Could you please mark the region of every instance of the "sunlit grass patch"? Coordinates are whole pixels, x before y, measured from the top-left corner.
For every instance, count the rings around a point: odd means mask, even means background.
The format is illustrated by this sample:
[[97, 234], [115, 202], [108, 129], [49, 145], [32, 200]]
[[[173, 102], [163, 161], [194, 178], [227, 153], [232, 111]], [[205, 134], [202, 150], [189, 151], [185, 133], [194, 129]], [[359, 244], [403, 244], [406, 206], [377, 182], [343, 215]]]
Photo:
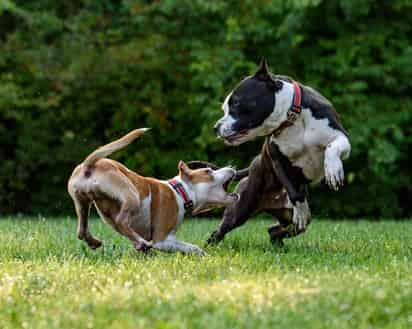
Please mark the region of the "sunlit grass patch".
[[[98, 221], [92, 221], [91, 229], [104, 243], [104, 247], [94, 253], [75, 237], [76, 224], [74, 219], [60, 219], [46, 220], [9, 218], [0, 220], [0, 328], [180, 328], [259, 328], [284, 326], [290, 328], [409, 328], [412, 324], [412, 278], [410, 237], [412, 232], [412, 222], [314, 222], [306, 234], [286, 242], [286, 248], [280, 249], [270, 246], [266, 230], [271, 223], [266, 220], [253, 221], [233, 232], [219, 246], [206, 248], [209, 256], [201, 257], [156, 252], [146, 255], [136, 253], [128, 241]], [[217, 221], [187, 221], [178, 232], [179, 238], [202, 246], [209, 232], [217, 225]]]

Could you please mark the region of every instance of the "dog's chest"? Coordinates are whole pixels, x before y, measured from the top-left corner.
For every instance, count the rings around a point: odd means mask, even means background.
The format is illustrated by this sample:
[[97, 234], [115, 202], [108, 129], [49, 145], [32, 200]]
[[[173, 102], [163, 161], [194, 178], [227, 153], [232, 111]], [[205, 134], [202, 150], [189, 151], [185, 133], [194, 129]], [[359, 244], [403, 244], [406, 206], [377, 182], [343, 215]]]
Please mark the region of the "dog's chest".
[[324, 154], [326, 146], [336, 137], [337, 131], [329, 127], [327, 119], [318, 119], [314, 118], [309, 109], [304, 109], [300, 118], [294, 124], [283, 131], [277, 136], [272, 136], [271, 141], [278, 145], [279, 149], [289, 160], [295, 166], [301, 168], [304, 175], [308, 180], [315, 181], [320, 181], [324, 176]]

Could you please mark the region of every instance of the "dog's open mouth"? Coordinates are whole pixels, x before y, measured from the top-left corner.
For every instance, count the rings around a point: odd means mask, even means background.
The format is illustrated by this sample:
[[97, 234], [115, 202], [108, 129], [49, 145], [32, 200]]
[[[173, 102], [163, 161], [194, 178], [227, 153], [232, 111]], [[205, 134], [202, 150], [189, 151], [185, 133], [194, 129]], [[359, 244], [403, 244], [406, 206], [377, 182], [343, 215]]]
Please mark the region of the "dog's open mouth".
[[234, 199], [238, 200], [239, 196], [237, 193], [233, 193], [228, 191], [229, 187], [229, 186], [231, 182], [235, 176], [235, 174], [234, 174], [226, 180], [222, 185], [223, 188], [226, 193], [231, 197], [236, 198]]
[[227, 180], [227, 181], [222, 184], [223, 189], [227, 192], [228, 192], [228, 189], [231, 181], [233, 177]]
[[225, 140], [229, 142], [230, 143], [232, 143], [241, 138], [247, 135], [248, 134], [248, 130], [246, 129], [242, 130], [241, 131], [234, 134], [230, 135], [226, 137], [225, 136]]
[[236, 174], [234, 173], [231, 175], [222, 183], [222, 186], [225, 192], [228, 192], [228, 189], [231, 182], [235, 176]]

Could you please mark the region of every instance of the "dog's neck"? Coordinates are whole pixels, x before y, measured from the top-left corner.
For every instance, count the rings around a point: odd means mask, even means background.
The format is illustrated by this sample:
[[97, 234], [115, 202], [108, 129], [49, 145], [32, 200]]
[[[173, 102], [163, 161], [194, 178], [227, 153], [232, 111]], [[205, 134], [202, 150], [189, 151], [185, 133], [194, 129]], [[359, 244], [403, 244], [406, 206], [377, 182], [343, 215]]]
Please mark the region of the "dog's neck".
[[294, 88], [292, 83], [286, 81], [282, 81], [283, 85], [281, 89], [275, 93], [275, 103], [274, 108], [272, 112], [269, 117], [265, 120], [263, 124], [264, 130], [264, 135], [270, 135], [277, 129], [286, 121], [288, 120], [288, 112], [292, 105], [294, 97]]
[[276, 122], [276, 128], [283, 122], [287, 120], [287, 115], [288, 111], [292, 105], [294, 94], [294, 89], [293, 84], [286, 81], [282, 81], [283, 85], [281, 89], [275, 93], [275, 105], [272, 113], [270, 117]]
[[[193, 203], [193, 208], [196, 208], [198, 205], [198, 199], [196, 195], [195, 191], [193, 191], [191, 184], [186, 183], [179, 175], [177, 177], [176, 175], [173, 179], [182, 185], [188, 197]], [[181, 195], [175, 191], [179, 200], [177, 200], [178, 203], [184, 205], [184, 201]]]

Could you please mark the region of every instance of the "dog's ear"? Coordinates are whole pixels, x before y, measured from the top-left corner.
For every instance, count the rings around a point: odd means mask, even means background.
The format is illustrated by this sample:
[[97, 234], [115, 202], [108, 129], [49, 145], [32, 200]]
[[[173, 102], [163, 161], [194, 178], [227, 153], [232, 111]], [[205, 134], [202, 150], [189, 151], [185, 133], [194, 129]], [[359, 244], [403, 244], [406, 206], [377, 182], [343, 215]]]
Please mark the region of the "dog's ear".
[[262, 57], [259, 67], [254, 76], [256, 78], [261, 81], [262, 81], [266, 82], [269, 87], [273, 90], [276, 91], [281, 89], [282, 87], [282, 82], [274, 77], [271, 73], [268, 66], [267, 61], [265, 57]]
[[259, 67], [254, 76], [261, 80], [263, 80], [267, 79], [270, 75], [270, 73], [266, 58], [264, 57], [262, 57]]
[[194, 170], [204, 168], [210, 168], [214, 170], [216, 170], [220, 169], [220, 167], [212, 163], [204, 161], [199, 160], [195, 160], [187, 163], [188, 167], [192, 170]]
[[190, 180], [190, 176], [191, 170], [186, 164], [185, 162], [181, 160], [178, 165], [179, 172], [179, 176], [186, 182]]
[[214, 208], [210, 207], [212, 208], [204, 208], [201, 206], [198, 207], [193, 210], [191, 215], [194, 216], [199, 215], [199, 214], [211, 211]]

